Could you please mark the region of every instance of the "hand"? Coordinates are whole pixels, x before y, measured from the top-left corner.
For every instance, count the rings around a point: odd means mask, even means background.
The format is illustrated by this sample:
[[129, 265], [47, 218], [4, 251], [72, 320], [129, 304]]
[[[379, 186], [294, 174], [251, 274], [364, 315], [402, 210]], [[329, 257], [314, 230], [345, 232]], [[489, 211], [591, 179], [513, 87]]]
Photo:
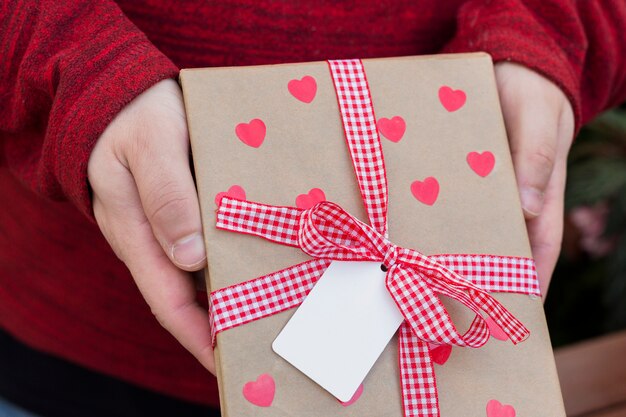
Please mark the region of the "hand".
[[93, 192], [93, 209], [99, 227], [116, 254], [128, 267], [139, 289], [159, 322], [211, 372], [215, 371], [208, 316], [206, 311], [196, 303], [196, 290], [190, 272], [204, 268], [206, 261], [198, 202], [189, 165], [189, 142], [181, 91], [174, 80], [165, 80], [150, 88], [125, 107], [108, 126], [99, 139], [91, 155], [88, 166], [88, 176]]
[[574, 118], [572, 108], [564, 93], [553, 83], [532, 70], [514, 63], [498, 63], [495, 67], [496, 77], [503, 114], [509, 139], [522, 206], [526, 220], [533, 255], [535, 259], [542, 292], [544, 298], [561, 248], [564, 211], [564, 196], [567, 156], [572, 142], [574, 129]]

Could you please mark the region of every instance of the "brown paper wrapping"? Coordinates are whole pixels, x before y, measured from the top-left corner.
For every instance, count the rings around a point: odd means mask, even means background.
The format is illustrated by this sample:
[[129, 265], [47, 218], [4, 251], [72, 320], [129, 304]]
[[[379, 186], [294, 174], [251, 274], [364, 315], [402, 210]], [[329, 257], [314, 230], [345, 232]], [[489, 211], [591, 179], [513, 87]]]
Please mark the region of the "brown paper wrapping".
[[[363, 221], [367, 220], [344, 136], [335, 92], [326, 62], [304, 64], [182, 70], [181, 75], [208, 256], [208, 290], [214, 290], [264, 275], [309, 259], [298, 249], [274, 244], [252, 236], [215, 229], [215, 195], [237, 183], [245, 189], [249, 200], [270, 204], [295, 206], [295, 197], [317, 187], [323, 189], [328, 200], [336, 202]], [[388, 177], [389, 197], [389, 236], [393, 242], [428, 254], [447, 253], [491, 254], [530, 257], [530, 251], [517, 191], [490, 58], [487, 54], [449, 55], [363, 60], [377, 118], [400, 115], [406, 120], [406, 134], [397, 144], [381, 137]], [[220, 333], [215, 352], [223, 417], [314, 417], [347, 416], [356, 417], [403, 417], [397, 355], [397, 342], [394, 338], [364, 381], [364, 393], [358, 401], [347, 408], [273, 352], [270, 345], [295, 310], [291, 310]], [[442, 417], [484, 416], [487, 402], [492, 399], [514, 406], [518, 416], [565, 416], [541, 300], [522, 294], [494, 294], [531, 332], [530, 338], [518, 345], [491, 339], [482, 349], [454, 348], [450, 359], [443, 366], [435, 365]], [[249, 403], [242, 395], [243, 385], [266, 372], [276, 380], [276, 392], [272, 407], [262, 408]], [[235, 136], [235, 125], [256, 118], [262, 119], [268, 128], [265, 141], [258, 149], [247, 146]], [[435, 205], [427, 206], [414, 199], [410, 192], [411, 182], [434, 175], [442, 187]], [[289, 80], [311, 75], [318, 83], [316, 98], [309, 105], [295, 99], [286, 88]], [[496, 155], [496, 166], [485, 179], [471, 171], [465, 159], [468, 152], [487, 150]], [[444, 84], [467, 92], [467, 103], [457, 112], [447, 112], [438, 101], [438, 88]], [[461, 329], [470, 324], [471, 314], [448, 301], [449, 310]]]

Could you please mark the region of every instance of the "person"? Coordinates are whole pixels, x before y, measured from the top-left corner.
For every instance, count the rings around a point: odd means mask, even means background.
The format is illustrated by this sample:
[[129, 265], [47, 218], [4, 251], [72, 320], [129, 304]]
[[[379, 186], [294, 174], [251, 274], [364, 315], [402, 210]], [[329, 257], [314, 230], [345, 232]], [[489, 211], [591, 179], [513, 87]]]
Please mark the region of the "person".
[[207, 312], [195, 289], [191, 273], [206, 266], [198, 204], [189, 163], [189, 145], [182, 97], [176, 78], [179, 68], [260, 64], [453, 52], [486, 51], [492, 56], [520, 194], [544, 296], [560, 249], [567, 154], [575, 131], [597, 113], [626, 99], [626, 4], [620, 0], [577, 2], [573, 0], [465, 0], [292, 2], [276, 0], [206, 1], [16, 0], [3, 3], [0, 18], [0, 188], [3, 202], [0, 212], [0, 388], [0, 410], [17, 417], [19, 407], [44, 416], [208, 415], [219, 408]]

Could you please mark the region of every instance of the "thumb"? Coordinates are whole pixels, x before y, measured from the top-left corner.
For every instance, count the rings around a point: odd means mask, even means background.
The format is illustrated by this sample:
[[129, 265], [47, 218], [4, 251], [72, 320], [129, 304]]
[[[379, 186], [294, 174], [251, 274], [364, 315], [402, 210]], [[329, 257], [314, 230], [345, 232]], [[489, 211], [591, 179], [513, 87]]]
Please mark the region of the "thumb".
[[522, 207], [526, 218], [531, 219], [537, 217], [543, 209], [545, 198], [545, 193], [553, 171], [556, 154], [557, 126], [550, 121], [542, 120], [532, 111], [522, 112], [507, 125], [512, 155]]
[[[174, 264], [184, 270], [193, 271], [204, 267], [206, 259], [198, 200], [189, 164], [189, 140], [179, 90], [173, 82], [172, 91], [164, 97], [155, 97], [155, 102], [169, 101], [175, 105], [157, 109], [162, 111], [161, 117], [155, 117], [153, 112], [150, 119], [143, 124], [143, 132], [137, 139], [137, 143], [127, 155], [128, 166], [134, 178], [145, 214], [152, 228], [154, 234], [164, 251]], [[171, 112], [173, 108], [177, 108], [180, 103], [180, 111]]]

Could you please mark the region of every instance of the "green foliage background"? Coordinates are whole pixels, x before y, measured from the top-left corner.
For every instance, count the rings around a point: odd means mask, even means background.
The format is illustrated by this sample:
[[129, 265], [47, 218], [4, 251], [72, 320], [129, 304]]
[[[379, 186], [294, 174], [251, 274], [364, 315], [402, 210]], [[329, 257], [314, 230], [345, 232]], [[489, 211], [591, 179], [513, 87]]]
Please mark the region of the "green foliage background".
[[[571, 149], [568, 165], [568, 177], [565, 201], [565, 228], [563, 250], [555, 272], [545, 306], [553, 345], [558, 346], [593, 337], [606, 333], [626, 328], [626, 104], [601, 115], [581, 130]], [[593, 207], [600, 205], [607, 207], [607, 212], [602, 239], [611, 243], [611, 251], [600, 256], [587, 253], [581, 245], [582, 233], [579, 226], [571, 222], [571, 213], [579, 207]]]

